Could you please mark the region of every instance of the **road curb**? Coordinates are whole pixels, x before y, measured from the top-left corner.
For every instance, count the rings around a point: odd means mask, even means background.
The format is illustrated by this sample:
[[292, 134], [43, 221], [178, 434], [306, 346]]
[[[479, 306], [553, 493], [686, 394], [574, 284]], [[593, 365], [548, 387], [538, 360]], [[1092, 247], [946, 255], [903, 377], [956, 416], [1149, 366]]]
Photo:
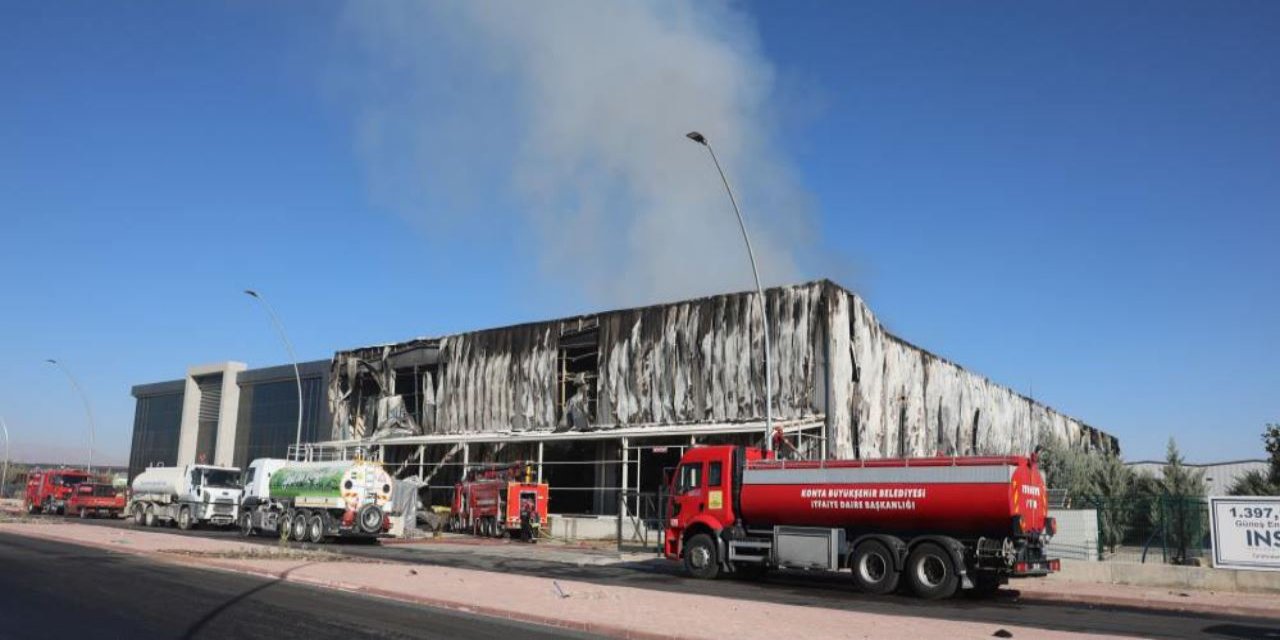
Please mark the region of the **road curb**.
[[1020, 593], [1016, 600], [1018, 603], [1084, 606], [1094, 607], [1102, 609], [1131, 609], [1164, 611], [1178, 613], [1224, 616], [1238, 616], [1251, 618], [1280, 619], [1280, 611], [1257, 607], [1233, 605], [1216, 605], [1155, 600], [1143, 598], [1106, 596], [1064, 593], [1051, 593], [1037, 592], [1032, 594]]

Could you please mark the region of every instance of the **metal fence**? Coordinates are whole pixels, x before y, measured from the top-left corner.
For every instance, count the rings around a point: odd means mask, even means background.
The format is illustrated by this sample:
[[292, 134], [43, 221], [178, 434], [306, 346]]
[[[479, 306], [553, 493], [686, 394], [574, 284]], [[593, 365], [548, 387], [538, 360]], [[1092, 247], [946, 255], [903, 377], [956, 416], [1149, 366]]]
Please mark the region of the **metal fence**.
[[1115, 498], [1087, 497], [1075, 501], [1075, 506], [1097, 510], [1098, 523], [1098, 554], [1101, 559], [1137, 562], [1155, 562], [1173, 564], [1200, 564], [1211, 555], [1208, 502], [1205, 497], [1165, 496], [1150, 496]]
[[666, 520], [666, 498], [664, 489], [657, 492], [627, 491], [618, 491], [617, 547], [619, 551], [644, 551], [661, 552]]

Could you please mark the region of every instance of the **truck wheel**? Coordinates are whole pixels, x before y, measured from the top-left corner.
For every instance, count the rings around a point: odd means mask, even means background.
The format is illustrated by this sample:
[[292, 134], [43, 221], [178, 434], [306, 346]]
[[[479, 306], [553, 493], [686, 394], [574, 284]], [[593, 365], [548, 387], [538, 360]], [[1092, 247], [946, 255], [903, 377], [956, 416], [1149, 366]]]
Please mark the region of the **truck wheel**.
[[287, 541], [289, 537], [289, 532], [291, 528], [292, 515], [292, 511], [283, 511], [278, 514], [275, 522], [276, 532], [281, 541]]
[[177, 525], [179, 529], [185, 531], [190, 530], [193, 526], [193, 521], [189, 507], [182, 507], [179, 512], [177, 520]]
[[158, 524], [154, 505], [147, 505], [144, 517], [144, 525], [148, 527], [156, 527]]
[[859, 545], [855, 550], [850, 563], [855, 585], [863, 592], [875, 594], [885, 594], [893, 592], [899, 584], [900, 574], [896, 569], [893, 555], [883, 543], [875, 540], [868, 540]]
[[246, 512], [246, 513], [241, 514], [239, 523], [241, 534], [245, 537], [251, 537], [255, 534], [252, 524], [252, 514]]
[[86, 509], [82, 508], [81, 507], [78, 511], [78, 517], [81, 519], [87, 519], [88, 517], [88, 513]]
[[698, 534], [693, 536], [687, 541], [684, 551], [684, 564], [686, 571], [695, 577], [705, 579], [715, 579], [719, 574], [720, 568], [715, 545], [711, 537], [706, 534]]
[[139, 504], [135, 504], [133, 510], [133, 517], [135, 525], [142, 526], [145, 524], [145, 511], [143, 505]]
[[300, 511], [294, 515], [292, 522], [292, 527], [291, 536], [296, 541], [301, 542], [306, 540], [306, 533], [308, 512], [304, 511]]
[[320, 544], [324, 542], [325, 536], [325, 524], [321, 514], [317, 513], [310, 516], [307, 522], [307, 540], [315, 544]]
[[906, 571], [908, 580], [915, 594], [923, 599], [932, 600], [950, 597], [958, 590], [959, 579], [950, 554], [940, 546], [932, 543], [922, 543], [915, 548], [908, 557]]
[[33, 503], [28, 503], [26, 506], [26, 510], [29, 515], [33, 515], [39, 512], [39, 508]]

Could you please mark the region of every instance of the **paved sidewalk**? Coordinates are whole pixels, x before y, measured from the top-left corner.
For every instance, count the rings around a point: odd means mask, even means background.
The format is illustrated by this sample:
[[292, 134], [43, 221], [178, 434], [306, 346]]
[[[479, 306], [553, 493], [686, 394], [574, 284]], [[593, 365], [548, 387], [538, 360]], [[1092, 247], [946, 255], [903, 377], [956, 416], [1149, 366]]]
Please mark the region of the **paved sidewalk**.
[[0, 532], [26, 535], [153, 557], [173, 562], [250, 573], [288, 581], [357, 592], [508, 619], [528, 621], [626, 638], [689, 638], [726, 637], [775, 640], [782, 634], [812, 638], [989, 638], [1001, 628], [1015, 637], [1056, 639], [1102, 637], [1015, 626], [886, 615], [758, 602], [589, 583], [416, 564], [361, 562], [319, 550], [294, 556], [290, 551], [237, 542], [141, 530], [124, 530], [75, 524], [0, 523]]

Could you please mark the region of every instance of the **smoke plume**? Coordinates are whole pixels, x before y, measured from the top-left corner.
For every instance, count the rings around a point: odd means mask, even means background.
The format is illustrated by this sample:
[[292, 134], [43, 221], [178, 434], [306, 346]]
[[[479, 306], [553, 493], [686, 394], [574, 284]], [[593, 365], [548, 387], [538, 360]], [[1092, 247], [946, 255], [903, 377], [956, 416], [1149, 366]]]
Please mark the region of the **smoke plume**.
[[746, 215], [765, 284], [797, 280], [810, 238], [810, 202], [777, 144], [774, 69], [762, 55], [752, 21], [730, 6], [709, 2], [550, 1], [546, 2], [352, 3], [343, 16], [342, 38], [357, 45], [345, 74], [354, 90], [359, 146], [375, 201], [435, 228], [478, 236], [525, 228], [543, 280], [576, 288], [594, 303], [629, 304], [749, 288], [752, 282], [738, 226], [707, 150], [685, 138], [686, 131], [699, 130], [712, 141]]

